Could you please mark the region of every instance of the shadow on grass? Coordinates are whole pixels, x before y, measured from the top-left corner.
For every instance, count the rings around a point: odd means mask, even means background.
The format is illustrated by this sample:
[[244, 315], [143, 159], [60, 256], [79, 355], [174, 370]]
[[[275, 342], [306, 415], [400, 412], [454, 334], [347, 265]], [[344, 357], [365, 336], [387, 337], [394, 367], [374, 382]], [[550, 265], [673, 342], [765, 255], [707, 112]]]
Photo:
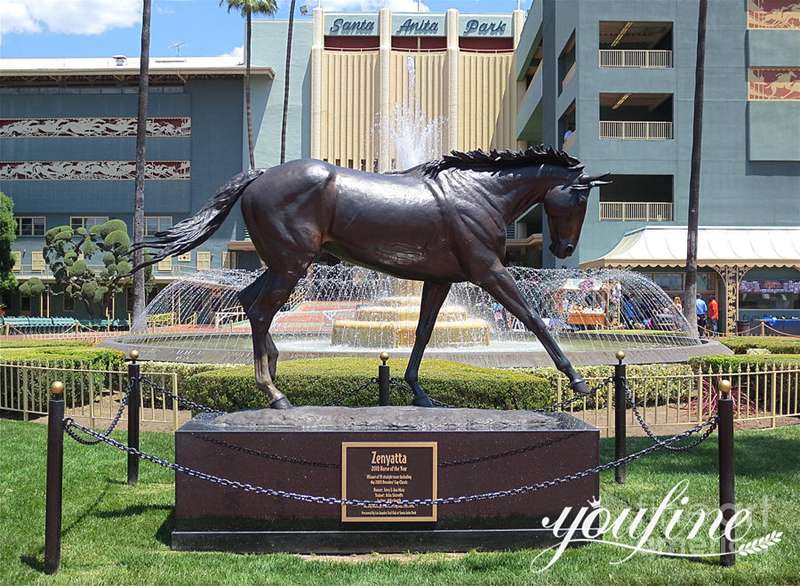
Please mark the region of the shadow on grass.
[[[93, 502], [85, 509], [66, 527], [62, 527], [61, 536], [62, 541], [69, 533], [89, 516], [95, 514], [96, 510], [105, 498], [109, 489], [107, 485]], [[34, 552], [20, 556], [20, 561], [24, 564], [39, 572], [44, 572], [45, 568], [43, 558], [44, 544]]]
[[[752, 432], [747, 434], [735, 434], [736, 477], [763, 477], [765, 473], [763, 454], [783, 454], [780, 458], [770, 460], [769, 475], [794, 474], [800, 466], [800, 454], [797, 450], [797, 440]], [[629, 473], [642, 463], [657, 460], [654, 465], [661, 472], [668, 474], [717, 474], [717, 436], [715, 432], [702, 445], [684, 452], [660, 450], [628, 465]], [[627, 445], [628, 455], [652, 445], [651, 439], [638, 438], [628, 438]], [[614, 439], [601, 440], [601, 461], [606, 462], [614, 459]], [[690, 443], [695, 436], [676, 444]], [[659, 436], [661, 440], [671, 436]]]

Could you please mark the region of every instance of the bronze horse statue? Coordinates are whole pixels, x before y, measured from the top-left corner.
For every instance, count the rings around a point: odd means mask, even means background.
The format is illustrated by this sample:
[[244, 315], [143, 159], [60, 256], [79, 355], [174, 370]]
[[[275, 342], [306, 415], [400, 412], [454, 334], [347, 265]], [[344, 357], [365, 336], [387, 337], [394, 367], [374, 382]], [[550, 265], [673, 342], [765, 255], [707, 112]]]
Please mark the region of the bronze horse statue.
[[591, 187], [607, 183], [607, 176], [592, 177], [583, 173], [583, 165], [567, 153], [539, 146], [520, 151], [488, 151], [454, 152], [441, 158], [398, 173], [379, 174], [343, 168], [318, 160], [297, 160], [264, 170], [252, 170], [235, 176], [195, 215], [156, 235], [155, 239], [133, 246], [156, 251], [135, 271], [173, 255], [185, 253], [208, 239], [222, 224], [237, 200], [241, 198], [242, 214], [257, 253], [268, 269], [237, 295], [252, 326], [256, 383], [268, 396], [272, 408], [289, 408], [291, 404], [275, 385], [278, 351], [269, 331], [271, 323], [313, 261], [324, 251], [346, 261], [400, 278], [424, 281], [415, 342], [404, 378], [414, 392], [413, 405], [433, 406], [417, 379], [422, 356], [452, 283], [468, 281], [480, 286], [537, 336], [559, 370], [569, 378], [572, 389], [585, 394], [589, 389], [554, 340], [540, 317], [527, 305], [502, 261], [505, 255], [506, 226], [534, 204], [542, 203], [548, 218], [552, 253], [561, 258], [569, 257], [577, 247]]

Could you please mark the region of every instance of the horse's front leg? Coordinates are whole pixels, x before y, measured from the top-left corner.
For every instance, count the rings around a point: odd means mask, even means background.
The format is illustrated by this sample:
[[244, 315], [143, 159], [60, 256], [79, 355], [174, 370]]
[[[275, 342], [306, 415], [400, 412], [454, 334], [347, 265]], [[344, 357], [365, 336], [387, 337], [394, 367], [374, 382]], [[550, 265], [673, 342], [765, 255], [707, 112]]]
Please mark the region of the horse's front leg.
[[426, 281], [423, 287], [420, 314], [413, 347], [404, 378], [414, 392], [413, 406], [433, 407], [433, 403], [418, 383], [418, 373], [424, 351], [430, 339], [439, 311], [447, 296], [451, 285], [447, 283], [437, 283]]
[[512, 277], [503, 266], [495, 266], [491, 274], [481, 281], [475, 283], [491, 295], [521, 322], [527, 329], [535, 334], [547, 352], [557, 369], [567, 376], [574, 391], [584, 394], [589, 394], [590, 390], [585, 380], [578, 375], [571, 363], [551, 335], [542, 319], [527, 304], [518, 289]]

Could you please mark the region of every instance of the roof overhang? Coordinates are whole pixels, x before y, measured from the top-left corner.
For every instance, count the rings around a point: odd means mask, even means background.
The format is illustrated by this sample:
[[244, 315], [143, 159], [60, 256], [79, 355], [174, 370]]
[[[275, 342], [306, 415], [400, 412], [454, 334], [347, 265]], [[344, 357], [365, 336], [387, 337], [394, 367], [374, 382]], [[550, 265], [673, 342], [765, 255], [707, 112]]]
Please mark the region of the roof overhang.
[[[122, 77], [139, 76], [139, 58], [125, 58], [123, 64], [119, 65], [115, 59], [97, 58], [79, 59], [0, 59], [0, 78], [39, 78], [43, 77], [62, 78], [87, 76], [104, 77]], [[172, 75], [184, 77], [195, 76], [244, 76], [246, 67], [238, 59], [229, 57], [167, 57], [163, 58], [152, 58], [149, 63], [149, 74], [154, 75]], [[268, 66], [251, 66], [251, 75], [264, 75], [274, 79], [274, 70]]]
[[[725, 266], [768, 267], [800, 267], [800, 227], [775, 228], [771, 227], [701, 227], [698, 231], [698, 266], [708, 267]], [[625, 234], [618, 244], [608, 253], [597, 259], [581, 263], [580, 268], [623, 267], [684, 267], [686, 262], [687, 232], [686, 227], [645, 227]]]

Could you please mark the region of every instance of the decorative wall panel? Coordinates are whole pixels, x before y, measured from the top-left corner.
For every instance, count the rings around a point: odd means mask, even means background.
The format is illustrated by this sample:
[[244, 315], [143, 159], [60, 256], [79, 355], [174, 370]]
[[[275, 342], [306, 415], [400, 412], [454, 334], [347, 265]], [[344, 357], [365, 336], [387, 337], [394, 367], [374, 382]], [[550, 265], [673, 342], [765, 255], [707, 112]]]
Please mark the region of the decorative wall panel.
[[[109, 118], [93, 117], [81, 117], [79, 118], [0, 118], [0, 138], [61, 137], [129, 137], [136, 136], [136, 117], [113, 117]], [[147, 135], [154, 137], [183, 137], [191, 135], [191, 117], [155, 117], [147, 119]]]
[[800, 100], [800, 67], [777, 68], [771, 67], [751, 67], [748, 72], [748, 100]]
[[[76, 181], [131, 180], [135, 179], [135, 161], [27, 161], [5, 162], [0, 161], [0, 181], [22, 180], [27, 181], [44, 181], [49, 180]], [[145, 178], [151, 180], [190, 180], [190, 161], [147, 161], [145, 169]]]
[[789, 29], [800, 30], [800, 1], [796, 0], [748, 0], [747, 8], [748, 12], [747, 27], [753, 29]]

